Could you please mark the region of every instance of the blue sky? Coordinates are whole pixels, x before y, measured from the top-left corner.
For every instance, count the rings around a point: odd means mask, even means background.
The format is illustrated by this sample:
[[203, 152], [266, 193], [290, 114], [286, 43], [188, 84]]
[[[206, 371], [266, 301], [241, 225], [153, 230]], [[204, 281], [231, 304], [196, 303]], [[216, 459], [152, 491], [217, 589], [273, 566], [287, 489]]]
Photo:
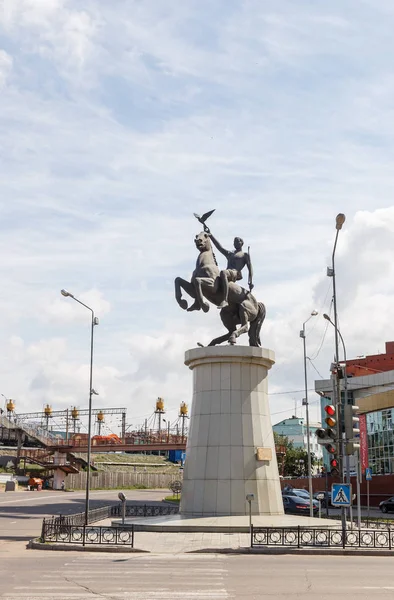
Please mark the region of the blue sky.
[[[386, 339], [394, 339], [391, 325], [394, 290], [393, 265], [393, 76], [392, 72], [394, 7], [390, 0], [318, 1], [130, 1], [4, 0], [0, 2], [0, 215], [2, 342], [1, 392], [17, 401], [18, 410], [39, 410], [46, 401], [58, 408], [86, 404], [89, 340], [89, 315], [58, 292], [64, 286], [95, 308], [101, 323], [96, 332], [95, 381], [101, 405], [128, 405], [130, 416], [150, 415], [156, 396], [163, 396], [174, 417], [180, 401], [190, 399], [191, 377], [183, 363], [183, 352], [200, 341], [204, 343], [222, 331], [217, 312], [184, 314], [173, 299], [174, 276], [190, 277], [196, 256], [193, 239], [199, 228], [191, 213], [217, 208], [211, 220], [213, 232], [226, 247], [239, 234], [252, 249], [257, 297], [267, 304], [268, 316], [263, 329], [263, 344], [276, 352], [278, 362], [270, 377], [273, 422], [293, 412], [302, 395], [303, 379], [300, 328], [312, 309], [329, 311], [330, 281], [325, 275], [334, 239], [336, 214], [343, 211], [348, 216], [338, 246], [338, 301], [342, 330], [351, 356], [383, 351]], [[326, 377], [333, 352], [333, 333], [328, 331], [314, 365]], [[315, 318], [308, 337], [312, 357], [320, 346], [327, 326], [321, 316]], [[311, 366], [310, 379], [319, 376]]]

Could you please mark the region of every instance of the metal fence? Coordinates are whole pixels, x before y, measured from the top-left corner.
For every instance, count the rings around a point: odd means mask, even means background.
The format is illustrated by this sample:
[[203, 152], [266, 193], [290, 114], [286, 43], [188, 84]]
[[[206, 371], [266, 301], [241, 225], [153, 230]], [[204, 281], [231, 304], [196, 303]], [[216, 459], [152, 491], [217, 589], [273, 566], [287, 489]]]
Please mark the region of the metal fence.
[[77, 525], [69, 524], [66, 518], [56, 518], [48, 520], [44, 519], [42, 524], [41, 539], [43, 543], [53, 542], [62, 543], [69, 543], [87, 545], [120, 545], [134, 547], [134, 527], [132, 526], [126, 529], [119, 527], [88, 525]]
[[[68, 516], [60, 515], [56, 517], [52, 517], [51, 521], [60, 525], [81, 526], [85, 524], [85, 511], [80, 513], [76, 513]], [[88, 524], [95, 523], [99, 521], [109, 518], [111, 515], [112, 505], [108, 506], [109, 505], [89, 510], [88, 517]], [[46, 522], [49, 522], [48, 518]]]
[[[173, 515], [179, 513], [179, 505], [146, 505], [126, 504], [126, 508], [125, 517], [151, 517]], [[120, 504], [118, 504], [111, 507], [110, 516], [122, 516], [122, 508]]]
[[[88, 514], [88, 525], [85, 525], [85, 512], [66, 516], [62, 515], [43, 520], [41, 534], [41, 542], [70, 543], [114, 545], [128, 545], [133, 547], [134, 541], [134, 526], [130, 525], [125, 528], [118, 526], [97, 526], [92, 524], [115, 516], [122, 516], [122, 505], [120, 503], [113, 505], [109, 505], [90, 510]], [[177, 514], [180, 506], [174, 505], [146, 505], [126, 504], [126, 517], [151, 517]]]
[[[394, 520], [389, 518], [388, 519], [380, 518], [374, 518], [362, 516], [361, 519], [361, 527], [368, 529], [393, 529], [394, 532]], [[347, 518], [348, 526], [351, 530], [358, 527], [358, 522], [357, 517], [353, 517], [352, 522]], [[328, 517], [323, 517], [333, 520], [338, 521], [338, 515], [331, 515]]]
[[281, 528], [259, 527], [251, 526], [251, 547], [257, 547], [268, 546], [301, 548], [304, 547], [337, 548], [383, 549], [392, 550], [394, 546], [394, 531], [389, 528], [383, 529], [357, 529], [349, 530], [325, 527], [285, 527]]

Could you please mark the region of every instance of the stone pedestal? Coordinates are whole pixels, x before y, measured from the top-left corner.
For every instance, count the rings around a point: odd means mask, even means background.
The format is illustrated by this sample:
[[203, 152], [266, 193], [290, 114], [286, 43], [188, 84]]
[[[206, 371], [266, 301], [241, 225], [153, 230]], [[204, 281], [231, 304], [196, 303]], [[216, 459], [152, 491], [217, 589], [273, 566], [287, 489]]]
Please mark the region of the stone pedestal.
[[283, 515], [283, 508], [267, 392], [267, 374], [274, 362], [274, 353], [267, 349], [238, 346], [219, 346], [193, 349], [186, 352], [185, 363], [193, 372], [193, 396], [180, 513], [186, 516], [248, 515], [250, 509], [245, 495], [254, 494], [251, 506], [253, 515]]

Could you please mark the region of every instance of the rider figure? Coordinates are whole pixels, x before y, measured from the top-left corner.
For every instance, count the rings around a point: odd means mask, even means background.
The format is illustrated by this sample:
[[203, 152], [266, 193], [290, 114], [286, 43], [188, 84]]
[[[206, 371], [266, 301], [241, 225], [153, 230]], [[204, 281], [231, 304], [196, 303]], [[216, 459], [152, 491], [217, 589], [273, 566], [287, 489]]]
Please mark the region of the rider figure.
[[235, 282], [242, 279], [242, 269], [247, 266], [249, 274], [248, 281], [249, 289], [251, 292], [254, 286], [252, 282], [253, 276], [253, 272], [250, 255], [242, 250], [244, 242], [241, 237], [234, 237], [234, 250], [230, 251], [223, 248], [210, 231], [207, 232], [216, 248], [227, 258], [227, 269], [220, 271], [220, 278], [222, 283], [223, 297], [222, 301], [218, 306], [218, 308], [222, 308], [228, 305], [228, 296], [229, 282]]

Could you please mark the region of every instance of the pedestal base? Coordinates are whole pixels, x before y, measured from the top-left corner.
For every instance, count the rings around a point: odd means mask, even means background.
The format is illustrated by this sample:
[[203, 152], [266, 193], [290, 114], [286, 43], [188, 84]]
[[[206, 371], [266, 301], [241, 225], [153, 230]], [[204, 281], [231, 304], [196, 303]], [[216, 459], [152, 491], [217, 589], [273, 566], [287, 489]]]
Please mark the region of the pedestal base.
[[[149, 531], [174, 533], [185, 532], [183, 533], [198, 532], [227, 533], [248, 533], [250, 530], [249, 517], [245, 516], [195, 517], [185, 517], [181, 515], [171, 515], [166, 517], [138, 518], [130, 518], [125, 520], [125, 526], [128, 527], [134, 526], [134, 531]], [[252, 522], [255, 527], [269, 527], [278, 528], [299, 526], [304, 527], [337, 528], [341, 526], [340, 520], [326, 519], [322, 519], [293, 515], [271, 515], [269, 516], [256, 516], [252, 517]], [[113, 526], [121, 526], [123, 521], [115, 520], [111, 522]]]
[[186, 352], [185, 363], [193, 372], [193, 398], [180, 511], [183, 516], [204, 516], [249, 515], [249, 504], [246, 498], [250, 494], [252, 515], [283, 515], [283, 508], [267, 392], [267, 373], [274, 362], [273, 351], [260, 348], [239, 346], [220, 346], [194, 349]]

